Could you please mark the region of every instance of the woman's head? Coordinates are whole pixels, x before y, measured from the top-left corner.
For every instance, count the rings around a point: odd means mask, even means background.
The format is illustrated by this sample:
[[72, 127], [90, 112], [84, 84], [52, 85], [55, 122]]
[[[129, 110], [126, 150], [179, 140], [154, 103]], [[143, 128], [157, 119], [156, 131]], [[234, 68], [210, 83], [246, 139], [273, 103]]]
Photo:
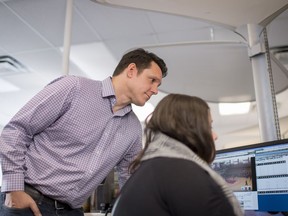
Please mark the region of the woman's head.
[[205, 101], [198, 97], [179, 94], [170, 94], [162, 99], [156, 107], [150, 118], [146, 123], [145, 134], [148, 139], [146, 143], [149, 143], [153, 133], [161, 132], [183, 143], [204, 160], [209, 163], [213, 161], [215, 156], [215, 151], [214, 138], [217, 138], [211, 127], [212, 119], [208, 105]]
[[146, 120], [146, 124], [144, 132], [146, 140], [144, 148], [130, 167], [132, 171], [136, 169], [139, 164], [141, 159], [152, 140], [153, 134], [160, 132], [181, 142], [187, 146], [207, 163], [211, 163], [215, 157], [215, 145], [213, 141], [217, 139], [217, 135], [212, 130], [212, 119], [209, 106], [205, 101], [198, 97], [180, 94], [169, 94], [160, 101], [153, 112]]

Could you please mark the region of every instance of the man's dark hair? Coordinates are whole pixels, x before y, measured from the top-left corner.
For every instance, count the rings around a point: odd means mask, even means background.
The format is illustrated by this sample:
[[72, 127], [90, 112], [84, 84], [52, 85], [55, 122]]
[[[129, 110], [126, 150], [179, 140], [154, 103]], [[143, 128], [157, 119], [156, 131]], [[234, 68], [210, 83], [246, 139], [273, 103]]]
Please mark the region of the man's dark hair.
[[153, 53], [140, 48], [133, 50], [123, 55], [122, 59], [120, 61], [114, 71], [113, 76], [116, 76], [122, 73], [127, 66], [132, 63], [135, 63], [138, 70], [138, 74], [140, 74], [143, 70], [151, 67], [151, 63], [154, 61], [160, 68], [162, 72], [162, 77], [165, 77], [167, 74], [167, 67], [164, 61], [159, 57]]

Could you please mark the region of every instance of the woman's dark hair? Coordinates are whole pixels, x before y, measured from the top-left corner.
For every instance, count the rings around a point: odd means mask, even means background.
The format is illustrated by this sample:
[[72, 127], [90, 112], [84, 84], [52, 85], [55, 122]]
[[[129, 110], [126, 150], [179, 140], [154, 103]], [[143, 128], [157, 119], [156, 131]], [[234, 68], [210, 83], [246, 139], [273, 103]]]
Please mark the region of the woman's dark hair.
[[113, 76], [117, 76], [117, 75], [121, 74], [128, 65], [132, 63], [135, 63], [138, 70], [138, 74], [140, 74], [143, 70], [151, 67], [151, 63], [154, 61], [160, 68], [162, 72], [162, 77], [164, 78], [167, 74], [167, 68], [165, 62], [159, 57], [153, 53], [140, 48], [137, 49], [133, 50], [123, 55], [122, 59], [120, 61], [114, 71]]
[[146, 139], [144, 148], [137, 157], [131, 164], [129, 168], [131, 172], [135, 171], [140, 163], [140, 161], [152, 140], [154, 134], [160, 132], [181, 142], [187, 146], [201, 158], [208, 163], [211, 163], [215, 157], [215, 144], [212, 135], [211, 124], [208, 116], [209, 116], [210, 109], [208, 105], [205, 101], [198, 97], [179, 94], [169, 94], [160, 101], [151, 115], [146, 119], [144, 133]]

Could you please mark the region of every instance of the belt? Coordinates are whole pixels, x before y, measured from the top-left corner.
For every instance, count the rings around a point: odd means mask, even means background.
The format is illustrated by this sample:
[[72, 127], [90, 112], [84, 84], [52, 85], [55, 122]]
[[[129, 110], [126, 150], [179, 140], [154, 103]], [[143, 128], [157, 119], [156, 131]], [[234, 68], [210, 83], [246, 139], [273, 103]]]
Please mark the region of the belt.
[[48, 203], [50, 205], [54, 206], [56, 210], [67, 209], [71, 209], [71, 207], [67, 204], [53, 199], [44, 195], [40, 192], [37, 190], [32, 186], [28, 184], [25, 184], [25, 192], [31, 196], [38, 204], [41, 204], [43, 202]]

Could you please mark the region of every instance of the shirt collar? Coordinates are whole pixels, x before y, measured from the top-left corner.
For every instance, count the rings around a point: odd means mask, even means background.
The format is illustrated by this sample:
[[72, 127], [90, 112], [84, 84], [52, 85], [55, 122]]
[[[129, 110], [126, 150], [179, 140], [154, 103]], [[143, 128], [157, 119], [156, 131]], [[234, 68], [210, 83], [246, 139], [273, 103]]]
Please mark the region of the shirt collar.
[[[115, 93], [112, 82], [112, 78], [110, 77], [108, 77], [102, 81], [102, 97], [108, 97], [112, 96], [111, 100], [110, 98], [111, 103], [111, 107], [112, 105], [113, 107], [116, 102], [116, 98]], [[132, 110], [132, 107], [130, 103], [129, 105], [128, 105], [120, 110], [119, 110], [114, 114], [122, 116], [128, 113]]]
[[108, 77], [102, 81], [102, 97], [104, 97], [115, 96], [115, 92], [112, 84], [112, 78], [110, 77]]

